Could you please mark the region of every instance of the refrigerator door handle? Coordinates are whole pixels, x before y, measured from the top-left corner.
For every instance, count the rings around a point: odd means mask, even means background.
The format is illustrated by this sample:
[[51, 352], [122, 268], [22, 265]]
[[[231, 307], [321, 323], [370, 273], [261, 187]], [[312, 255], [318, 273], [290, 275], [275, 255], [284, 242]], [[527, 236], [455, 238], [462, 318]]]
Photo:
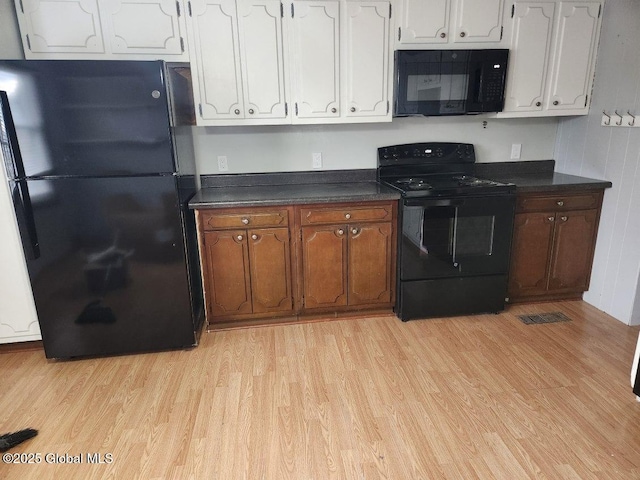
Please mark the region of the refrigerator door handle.
[[20, 208], [24, 215], [25, 225], [34, 259], [39, 258], [41, 254], [36, 225], [31, 199], [26, 180], [20, 180], [16, 182], [17, 188], [14, 192], [14, 205], [16, 209]]
[[22, 178], [25, 176], [25, 171], [12, 114], [11, 111], [7, 94], [5, 91], [0, 91], [0, 141], [5, 159], [7, 174], [10, 180]]

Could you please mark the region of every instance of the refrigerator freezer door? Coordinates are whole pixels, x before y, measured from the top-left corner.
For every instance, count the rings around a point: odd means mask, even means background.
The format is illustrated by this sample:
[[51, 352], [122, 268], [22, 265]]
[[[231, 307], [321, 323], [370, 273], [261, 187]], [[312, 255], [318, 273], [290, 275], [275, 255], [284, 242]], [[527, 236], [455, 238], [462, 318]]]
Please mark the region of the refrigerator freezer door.
[[170, 132], [167, 93], [162, 62], [90, 61], [33, 61], [0, 61], [0, 90], [6, 90], [12, 114], [26, 177], [134, 175], [139, 174], [172, 173], [175, 169]]
[[71, 178], [29, 180], [28, 185], [40, 249], [40, 257], [27, 261], [47, 358], [63, 358], [130, 353], [188, 347], [195, 344], [194, 324], [185, 256], [182, 213], [175, 176], [151, 176], [145, 177]]

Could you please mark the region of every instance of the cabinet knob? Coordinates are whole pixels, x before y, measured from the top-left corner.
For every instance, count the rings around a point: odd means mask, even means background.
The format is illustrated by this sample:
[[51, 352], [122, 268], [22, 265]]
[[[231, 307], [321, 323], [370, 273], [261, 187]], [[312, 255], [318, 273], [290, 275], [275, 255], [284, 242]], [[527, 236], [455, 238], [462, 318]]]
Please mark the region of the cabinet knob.
[[566, 216], [562, 216], [561, 219], [564, 223], [565, 222], [568, 220], [568, 217]]
[[351, 218], [351, 214], [350, 213], [346, 213], [345, 216], [346, 219], [350, 219]]
[[547, 218], [549, 219], [548, 220], [551, 222], [552, 222], [556, 219], [552, 216], [551, 216]]
[[535, 105], [538, 107], [540, 107], [542, 104], [539, 100]]
[[258, 238], [259, 237], [255, 234], [252, 234], [251, 238], [254, 240], [257, 240]]
[[553, 103], [554, 107], [555, 106], [559, 105], [560, 102], [558, 100], [554, 100]]
[[557, 201], [557, 205], [559, 206], [563, 206], [564, 204], [565, 203], [561, 200], [559, 201]]
[[333, 113], [336, 113], [337, 111], [337, 110], [335, 107], [331, 109], [332, 114]]
[[249, 109], [249, 114], [254, 114], [254, 110], [253, 109]]
[[237, 116], [238, 115], [240, 114], [240, 110], [239, 109], [235, 109], [234, 112]]
[[248, 225], [250, 222], [248, 218], [242, 218], [241, 222], [245, 225]]
[[351, 231], [352, 234], [355, 235], [358, 233], [358, 229], [357, 228], [353, 228]]
[[443, 31], [440, 35], [441, 38], [445, 38], [446, 37], [446, 33], [444, 32]]
[[342, 236], [344, 234], [344, 230], [342, 229], [338, 229], [337, 231], [337, 235], [340, 236]]
[[460, 37], [464, 38], [466, 35], [467, 34], [463, 31], [461, 32], [460, 33]]
[[350, 110], [351, 112], [355, 112], [356, 110], [356, 108], [355, 107], [351, 107]]
[[238, 241], [242, 241], [243, 240], [243, 236], [241, 235], [239, 235], [236, 237]]

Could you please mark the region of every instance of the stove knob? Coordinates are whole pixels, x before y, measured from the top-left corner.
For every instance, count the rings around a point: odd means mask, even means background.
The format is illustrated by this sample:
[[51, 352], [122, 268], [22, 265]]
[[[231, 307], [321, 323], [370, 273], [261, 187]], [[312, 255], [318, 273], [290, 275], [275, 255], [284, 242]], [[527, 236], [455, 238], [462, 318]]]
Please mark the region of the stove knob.
[[443, 151], [442, 149], [438, 149], [436, 150], [436, 154], [438, 157], [442, 157], [443, 155]]

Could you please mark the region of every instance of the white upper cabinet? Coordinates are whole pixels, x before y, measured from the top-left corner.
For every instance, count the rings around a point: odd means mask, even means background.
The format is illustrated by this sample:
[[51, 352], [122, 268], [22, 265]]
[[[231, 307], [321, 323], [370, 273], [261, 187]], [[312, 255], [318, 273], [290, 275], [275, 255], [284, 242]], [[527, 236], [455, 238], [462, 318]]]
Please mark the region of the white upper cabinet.
[[285, 94], [285, 80], [283, 50], [283, 36], [281, 3], [276, 0], [192, 0], [190, 22], [193, 48], [192, 63], [192, 75], [197, 125], [236, 125], [289, 123]]
[[507, 87], [503, 112], [497, 115], [502, 117], [533, 116], [575, 115], [588, 113], [601, 20], [601, 1], [565, 2], [516, 2], [512, 10], [513, 25], [512, 29]]
[[340, 4], [337, 0], [301, 1], [292, 2], [291, 19], [291, 33], [290, 46], [294, 108], [295, 108], [294, 123], [310, 123], [308, 119], [340, 118]]
[[396, 40], [398, 48], [432, 48], [438, 44], [443, 46], [437, 48], [468, 48], [468, 44], [489, 44], [494, 47], [502, 41], [503, 35], [503, 14], [504, 0], [399, 0], [400, 14]]
[[188, 59], [185, 37], [185, 29], [182, 0], [16, 0], [16, 9], [26, 59], [121, 59], [132, 60], [163, 59], [173, 61], [184, 61]]

